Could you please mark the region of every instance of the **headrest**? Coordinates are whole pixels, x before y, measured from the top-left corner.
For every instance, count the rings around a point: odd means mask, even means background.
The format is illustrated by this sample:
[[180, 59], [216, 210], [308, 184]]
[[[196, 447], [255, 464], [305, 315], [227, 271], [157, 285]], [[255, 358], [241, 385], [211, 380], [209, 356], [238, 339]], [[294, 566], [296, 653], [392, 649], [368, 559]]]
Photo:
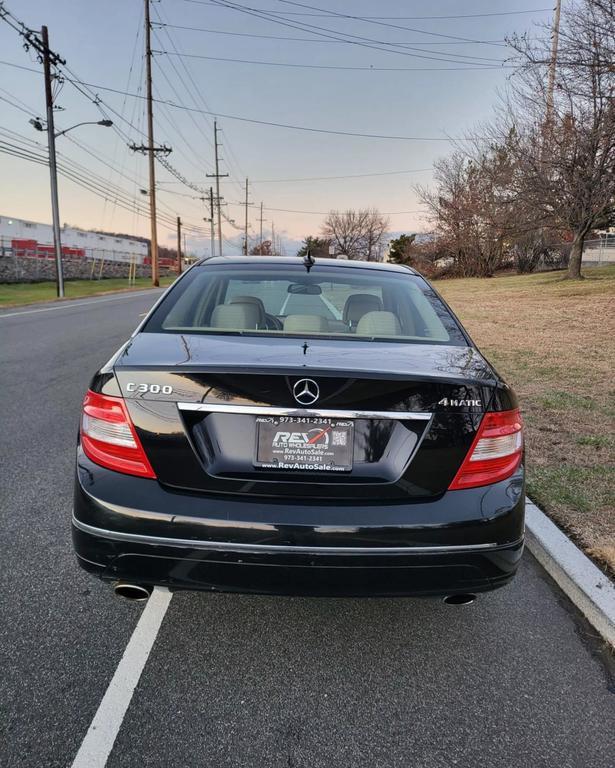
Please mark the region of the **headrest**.
[[286, 317], [284, 321], [284, 331], [297, 333], [306, 332], [326, 332], [330, 329], [325, 318], [319, 315], [303, 314], [293, 314]]
[[367, 313], [359, 320], [356, 330], [356, 335], [377, 336], [396, 336], [401, 335], [401, 327], [398, 318], [392, 312], [384, 311], [372, 311]]
[[211, 322], [212, 327], [229, 329], [244, 330], [256, 330], [259, 326], [259, 313], [258, 308], [255, 304], [242, 303], [240, 304], [226, 304], [216, 306], [212, 313]]
[[252, 304], [258, 308], [259, 316], [259, 327], [264, 328], [266, 327], [266, 311], [262, 300], [258, 297], [247, 295], [239, 295], [231, 298], [228, 304]]
[[355, 326], [364, 314], [371, 311], [378, 311], [382, 310], [382, 302], [380, 298], [372, 294], [362, 293], [358, 294], [353, 294], [348, 297], [345, 303], [343, 311], [343, 320], [348, 323], [351, 327]]

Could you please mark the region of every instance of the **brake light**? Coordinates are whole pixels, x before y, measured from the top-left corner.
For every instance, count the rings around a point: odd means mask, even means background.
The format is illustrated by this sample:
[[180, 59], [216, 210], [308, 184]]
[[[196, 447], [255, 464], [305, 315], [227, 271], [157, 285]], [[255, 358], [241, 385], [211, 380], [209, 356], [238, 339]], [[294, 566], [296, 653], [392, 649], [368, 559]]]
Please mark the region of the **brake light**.
[[518, 409], [507, 411], [485, 413], [473, 443], [458, 472], [450, 485], [448, 490], [455, 490], [488, 485], [510, 477], [517, 469], [522, 459], [523, 445], [522, 420]]
[[81, 444], [86, 455], [97, 464], [122, 473], [150, 478], [156, 477], [133, 426], [125, 403], [122, 398], [103, 395], [88, 390], [83, 403], [81, 426]]

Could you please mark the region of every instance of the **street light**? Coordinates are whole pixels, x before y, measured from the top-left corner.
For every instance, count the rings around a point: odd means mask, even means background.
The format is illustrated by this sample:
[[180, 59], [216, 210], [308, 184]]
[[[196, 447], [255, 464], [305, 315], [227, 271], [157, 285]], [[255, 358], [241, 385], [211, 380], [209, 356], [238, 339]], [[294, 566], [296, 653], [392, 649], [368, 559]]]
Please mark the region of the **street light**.
[[[89, 124], [109, 127], [113, 125], [112, 120], [105, 119], [98, 121], [88, 121], [77, 124], [57, 133], [54, 131], [53, 104], [51, 92], [51, 79], [49, 62], [47, 55], [44, 60], [45, 70], [46, 97], [47, 109], [47, 120], [45, 126], [40, 118], [31, 118], [29, 122], [35, 130], [42, 132], [46, 130], [48, 139], [49, 163], [50, 170], [52, 215], [55, 258], [56, 256], [56, 272], [57, 292], [58, 298], [63, 298], [65, 294], [64, 289], [64, 284], [60, 230], [57, 173], [57, 163], [55, 145], [56, 138], [79, 126]], [[46, 38], [47, 32], [44, 26], [43, 31], [44, 42], [48, 50], [48, 44]]]
[[[87, 121], [79, 123], [61, 131], [55, 133], [54, 136], [56, 138], [63, 135], [77, 127], [84, 125], [98, 125], [106, 127], [111, 127], [114, 123], [108, 119], [104, 119], [99, 121]], [[41, 132], [45, 131], [45, 127], [40, 119], [36, 118], [33, 118], [28, 121], [37, 131]]]
[[110, 127], [114, 124], [110, 119], [104, 119], [99, 121], [88, 121], [79, 123], [72, 126], [62, 131], [56, 133], [55, 136], [56, 138], [63, 135], [77, 127], [84, 125], [99, 125], [105, 127]]

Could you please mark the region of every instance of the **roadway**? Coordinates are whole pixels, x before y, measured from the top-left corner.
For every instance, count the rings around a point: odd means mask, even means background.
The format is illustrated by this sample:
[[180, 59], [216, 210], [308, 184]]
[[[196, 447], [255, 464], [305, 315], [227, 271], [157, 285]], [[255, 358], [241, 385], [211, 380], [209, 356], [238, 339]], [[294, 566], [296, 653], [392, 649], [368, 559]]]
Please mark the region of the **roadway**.
[[[298, 768], [327, 767], [514, 768], [542, 766], [610, 768], [615, 750], [615, 684], [610, 660], [592, 631], [527, 552], [515, 583], [460, 609], [431, 600], [301, 599], [183, 593], [173, 595], [107, 761], [107, 766]], [[70, 526], [74, 452], [81, 400], [91, 375], [127, 337], [159, 293], [148, 291], [0, 312], [1, 431], [0, 515], [2, 536], [0, 651], [0, 766], [71, 766], [143, 611], [143, 606], [120, 601], [108, 587], [78, 569], [71, 551]]]

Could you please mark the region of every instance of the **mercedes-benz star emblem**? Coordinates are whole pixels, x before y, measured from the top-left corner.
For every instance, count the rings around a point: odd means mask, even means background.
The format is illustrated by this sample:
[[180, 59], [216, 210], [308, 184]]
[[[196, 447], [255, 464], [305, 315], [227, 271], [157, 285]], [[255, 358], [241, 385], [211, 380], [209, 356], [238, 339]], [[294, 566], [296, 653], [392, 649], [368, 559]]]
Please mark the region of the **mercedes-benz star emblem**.
[[296, 382], [293, 387], [293, 395], [296, 401], [302, 405], [310, 405], [316, 402], [319, 397], [319, 388], [316, 382], [310, 379], [301, 379]]

